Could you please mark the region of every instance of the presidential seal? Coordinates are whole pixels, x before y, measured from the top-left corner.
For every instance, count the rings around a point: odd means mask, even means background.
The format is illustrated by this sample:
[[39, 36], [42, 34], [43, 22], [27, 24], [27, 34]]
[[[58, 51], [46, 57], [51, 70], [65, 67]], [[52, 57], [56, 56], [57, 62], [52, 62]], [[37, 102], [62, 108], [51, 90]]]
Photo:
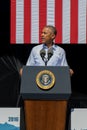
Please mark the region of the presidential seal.
[[42, 90], [47, 90], [53, 87], [55, 83], [55, 76], [54, 75], [51, 71], [47, 70], [42, 70], [44, 71], [40, 71], [37, 75], [36, 78], [36, 82], [39, 88], [44, 89]]

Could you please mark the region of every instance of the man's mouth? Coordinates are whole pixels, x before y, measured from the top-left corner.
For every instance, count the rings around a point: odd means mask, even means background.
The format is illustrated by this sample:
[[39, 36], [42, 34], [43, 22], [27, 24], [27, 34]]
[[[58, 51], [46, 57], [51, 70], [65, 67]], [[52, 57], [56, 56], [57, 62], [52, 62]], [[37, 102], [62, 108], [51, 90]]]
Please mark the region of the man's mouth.
[[40, 38], [43, 40], [45, 40], [45, 38]]

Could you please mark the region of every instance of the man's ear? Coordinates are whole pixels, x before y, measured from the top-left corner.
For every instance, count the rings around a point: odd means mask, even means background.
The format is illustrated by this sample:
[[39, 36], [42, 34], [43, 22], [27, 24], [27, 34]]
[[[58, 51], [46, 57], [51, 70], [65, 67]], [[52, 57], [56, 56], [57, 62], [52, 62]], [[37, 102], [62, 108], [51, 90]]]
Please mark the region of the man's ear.
[[55, 34], [52, 34], [52, 38], [54, 41], [55, 37]]

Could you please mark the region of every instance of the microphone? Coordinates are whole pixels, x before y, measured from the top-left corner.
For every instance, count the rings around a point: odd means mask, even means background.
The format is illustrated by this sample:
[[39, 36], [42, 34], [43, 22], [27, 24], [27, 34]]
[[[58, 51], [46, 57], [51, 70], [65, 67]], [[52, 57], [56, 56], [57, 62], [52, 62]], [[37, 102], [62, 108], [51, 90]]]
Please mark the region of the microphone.
[[43, 62], [46, 54], [46, 53], [44, 49], [41, 49], [40, 52], [40, 57], [41, 55]]
[[52, 57], [53, 53], [53, 49], [51, 47], [48, 51], [48, 62], [51, 57]]

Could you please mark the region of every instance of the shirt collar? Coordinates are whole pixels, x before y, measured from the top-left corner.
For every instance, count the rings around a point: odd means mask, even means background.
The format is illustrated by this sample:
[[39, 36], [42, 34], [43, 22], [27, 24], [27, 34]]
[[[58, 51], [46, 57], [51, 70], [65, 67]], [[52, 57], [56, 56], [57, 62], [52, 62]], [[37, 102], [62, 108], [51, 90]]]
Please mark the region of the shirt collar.
[[[52, 48], [55, 50], [56, 48], [56, 46], [53, 42]], [[43, 48], [46, 49], [48, 47], [44, 44], [43, 43]]]

